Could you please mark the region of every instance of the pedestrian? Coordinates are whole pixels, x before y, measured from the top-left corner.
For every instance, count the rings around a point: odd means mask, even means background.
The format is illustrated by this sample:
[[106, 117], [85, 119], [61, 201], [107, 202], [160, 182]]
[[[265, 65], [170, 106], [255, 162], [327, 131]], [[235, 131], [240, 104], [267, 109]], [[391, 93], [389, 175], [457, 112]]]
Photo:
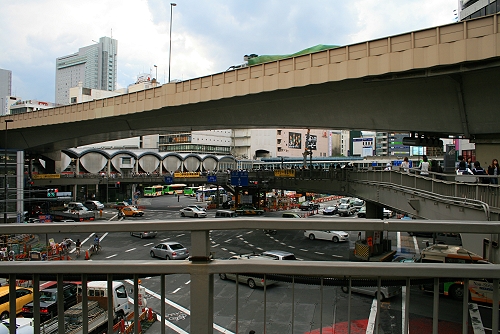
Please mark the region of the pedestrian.
[[457, 171], [456, 172], [457, 175], [469, 175], [473, 174], [471, 170], [467, 167], [467, 163], [464, 161], [460, 161], [458, 167]]
[[[472, 169], [472, 173], [475, 175], [487, 175], [485, 170], [480, 166], [480, 162], [479, 161], [475, 161], [474, 164], [474, 168]], [[488, 184], [490, 180], [486, 177], [479, 177], [478, 180], [479, 183]]]
[[490, 178], [490, 182], [493, 184], [498, 184], [498, 178], [496, 178], [500, 175], [500, 171], [498, 161], [497, 159], [493, 159], [491, 165], [489, 165], [487, 171], [488, 175], [493, 176], [494, 176], [494, 178]]
[[470, 157], [468, 158], [467, 159], [466, 164], [467, 168], [468, 168], [472, 170], [474, 167], [474, 163], [473, 165], [472, 158]]
[[429, 169], [430, 165], [428, 161], [428, 159], [426, 155], [424, 155], [422, 160], [419, 166], [420, 171], [420, 175], [429, 175]]
[[408, 173], [410, 167], [408, 157], [406, 157], [403, 160], [402, 164], [401, 162], [401, 168], [402, 168], [404, 172]]
[[180, 194], [177, 194], [178, 203], [180, 200]]

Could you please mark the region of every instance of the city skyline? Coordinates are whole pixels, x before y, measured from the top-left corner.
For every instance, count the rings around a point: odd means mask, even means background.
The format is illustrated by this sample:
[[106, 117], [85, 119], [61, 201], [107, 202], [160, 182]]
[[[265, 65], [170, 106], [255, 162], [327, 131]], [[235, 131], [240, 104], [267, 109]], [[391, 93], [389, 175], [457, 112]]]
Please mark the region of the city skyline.
[[[276, 1], [248, 4], [232, 1], [214, 5], [200, 1], [178, 1], [177, 6], [173, 7], [171, 79], [187, 79], [224, 71], [231, 66], [241, 64], [245, 54], [288, 54], [319, 44], [346, 45], [371, 39], [454, 22], [458, 4], [456, 0], [431, 1], [406, 1], [403, 7], [396, 1], [386, 1], [382, 3], [366, 0], [356, 0], [348, 4], [325, 1], [317, 1], [307, 4], [297, 1], [287, 2], [286, 8]], [[12, 13], [0, 23], [0, 44], [8, 46], [9, 52], [0, 54], [0, 68], [12, 71], [12, 94], [22, 98], [54, 102], [56, 58], [73, 53], [103, 36], [107, 36], [120, 41], [117, 71], [117, 88], [128, 87], [142, 73], [158, 74], [159, 83], [164, 83], [168, 75], [168, 55], [170, 12], [170, 4], [157, 1], [140, 2], [126, 1], [118, 7], [107, 1], [68, 5], [61, 1], [33, 1], [27, 0], [6, 5], [6, 12]], [[19, 26], [19, 15], [33, 17], [32, 24]], [[278, 17], [281, 24], [275, 25]]]

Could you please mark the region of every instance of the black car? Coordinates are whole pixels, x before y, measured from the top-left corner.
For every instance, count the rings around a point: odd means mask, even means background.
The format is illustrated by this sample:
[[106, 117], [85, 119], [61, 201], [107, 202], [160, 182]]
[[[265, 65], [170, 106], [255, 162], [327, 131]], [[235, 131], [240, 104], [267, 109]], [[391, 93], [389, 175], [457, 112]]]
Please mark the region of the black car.
[[223, 201], [222, 207], [225, 209], [229, 209], [233, 207], [234, 207], [235, 203], [234, 200], [229, 200], [224, 202]]
[[[40, 319], [42, 322], [57, 316], [58, 309], [57, 304], [57, 288], [55, 284], [50, 286], [50, 287], [40, 291]], [[73, 305], [77, 304], [77, 285], [72, 283], [66, 283], [63, 288], [64, 300], [64, 310], [66, 310]], [[23, 317], [28, 318], [33, 318], [33, 301], [23, 306], [22, 313]]]
[[316, 210], [320, 208], [320, 204], [309, 201], [304, 201], [306, 202], [302, 202], [299, 207], [301, 209], [299, 210], [305, 211], [310, 210], [308, 211]]
[[338, 206], [330, 206], [323, 209], [323, 214], [326, 215], [333, 215], [338, 214]]

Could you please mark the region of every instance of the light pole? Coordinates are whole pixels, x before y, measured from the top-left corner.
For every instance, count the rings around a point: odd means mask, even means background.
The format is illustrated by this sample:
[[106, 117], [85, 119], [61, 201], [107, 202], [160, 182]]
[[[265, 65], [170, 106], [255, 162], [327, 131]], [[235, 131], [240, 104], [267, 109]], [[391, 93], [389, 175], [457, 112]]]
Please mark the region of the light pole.
[[10, 123], [14, 121], [10, 119], [6, 119], [8, 120], [5, 120], [5, 132], [4, 153], [4, 171], [5, 175], [4, 182], [4, 223], [7, 223], [7, 203], [8, 197], [7, 190], [8, 192], [7, 175], [7, 137], [8, 123]]
[[153, 65], [155, 68], [155, 73], [156, 71], [155, 76], [156, 83], [158, 83], [157, 69], [157, 65]]
[[170, 19], [170, 31], [169, 52], [169, 59], [168, 78], [168, 83], [170, 83], [171, 71], [170, 72], [171, 64], [171, 53], [172, 35], [172, 17], [173, 7], [176, 6], [176, 3], [170, 3], [170, 10], [171, 14]]

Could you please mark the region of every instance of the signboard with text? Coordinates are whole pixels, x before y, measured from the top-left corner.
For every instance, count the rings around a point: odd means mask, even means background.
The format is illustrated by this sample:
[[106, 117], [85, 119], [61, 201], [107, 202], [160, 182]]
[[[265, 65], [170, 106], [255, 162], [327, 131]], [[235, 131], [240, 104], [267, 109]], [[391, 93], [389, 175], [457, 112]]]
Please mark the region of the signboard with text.
[[231, 185], [236, 186], [248, 186], [249, 182], [248, 177], [248, 172], [244, 171], [232, 171], [231, 174]]

